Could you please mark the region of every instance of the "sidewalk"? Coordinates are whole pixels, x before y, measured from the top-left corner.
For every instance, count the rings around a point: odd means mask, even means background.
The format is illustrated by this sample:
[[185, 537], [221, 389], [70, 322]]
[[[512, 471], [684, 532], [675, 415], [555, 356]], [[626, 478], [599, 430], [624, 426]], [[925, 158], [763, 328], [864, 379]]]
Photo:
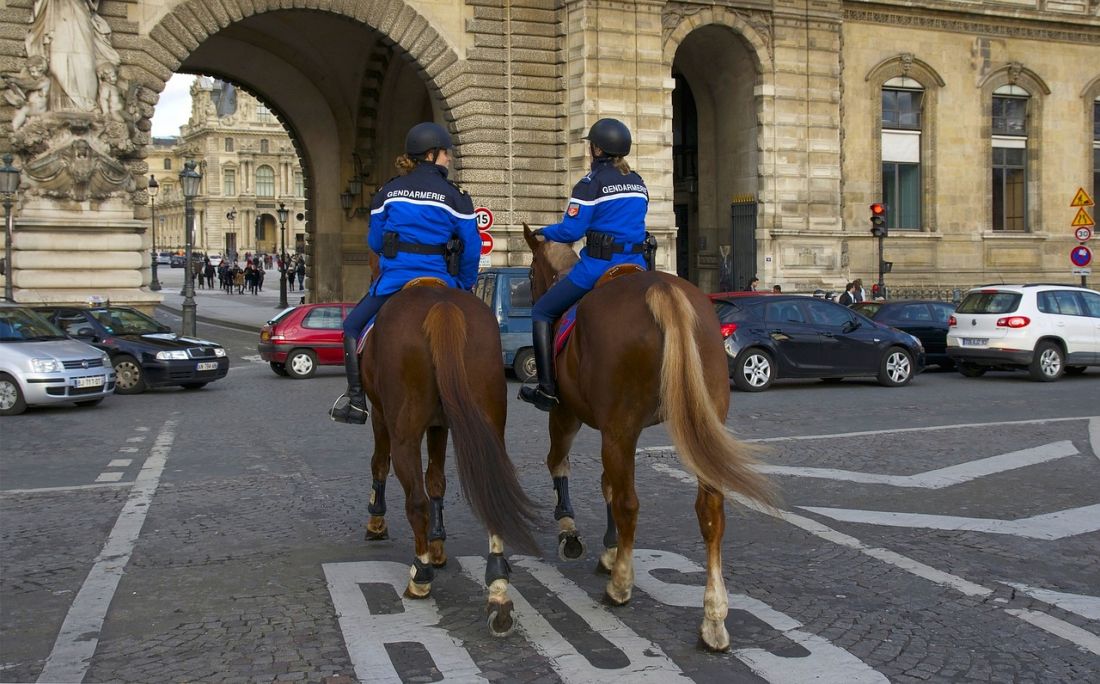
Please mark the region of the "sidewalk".
[[[195, 288], [196, 320], [258, 333], [261, 327], [281, 311], [277, 305], [279, 301], [279, 272], [274, 268], [266, 271], [263, 290], [256, 295], [250, 294], [246, 287], [245, 294], [228, 294], [219, 288], [215, 277], [215, 289], [205, 289]], [[177, 315], [182, 315], [183, 298], [180, 294], [183, 282], [184, 269], [179, 268], [173, 269], [166, 265], [158, 265], [158, 278], [162, 286], [160, 293], [163, 297], [160, 307]], [[291, 306], [297, 305], [308, 292], [296, 289], [287, 291], [287, 303]]]

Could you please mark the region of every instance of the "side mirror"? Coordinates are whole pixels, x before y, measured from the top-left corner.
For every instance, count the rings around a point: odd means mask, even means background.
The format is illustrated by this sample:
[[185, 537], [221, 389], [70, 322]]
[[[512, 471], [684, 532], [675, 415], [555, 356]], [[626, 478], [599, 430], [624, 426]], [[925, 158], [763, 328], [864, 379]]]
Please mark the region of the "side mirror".
[[856, 320], [850, 320], [843, 325], [842, 330], [845, 334], [850, 333], [861, 327], [860, 321]]

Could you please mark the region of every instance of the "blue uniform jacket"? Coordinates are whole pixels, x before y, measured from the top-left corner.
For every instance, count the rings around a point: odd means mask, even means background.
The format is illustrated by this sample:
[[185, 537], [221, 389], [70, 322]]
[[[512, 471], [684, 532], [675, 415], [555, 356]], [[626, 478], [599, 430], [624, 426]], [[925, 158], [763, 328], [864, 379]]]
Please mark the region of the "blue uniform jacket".
[[[645, 241], [645, 220], [649, 202], [648, 190], [640, 176], [633, 172], [624, 175], [604, 156], [593, 161], [591, 171], [575, 185], [562, 221], [544, 228], [542, 234], [548, 240], [571, 243], [583, 238], [588, 230], [611, 234], [628, 249]], [[566, 277], [577, 285], [590, 290], [602, 274], [611, 266], [622, 263], [635, 263], [645, 268], [644, 254], [616, 253], [608, 261], [587, 256], [587, 248], [580, 251], [581, 260]]]
[[[448, 180], [446, 168], [429, 162], [419, 164], [408, 174], [391, 179], [375, 195], [372, 201], [367, 243], [379, 255], [381, 275], [371, 288], [370, 295], [386, 295], [397, 291], [413, 278], [425, 276], [439, 277], [450, 286], [470, 290], [476, 282], [481, 245], [470, 196]], [[391, 259], [382, 255], [383, 233], [397, 232], [400, 241], [428, 245], [443, 245], [455, 235], [465, 241], [458, 278], [448, 274], [444, 256], [401, 252]]]

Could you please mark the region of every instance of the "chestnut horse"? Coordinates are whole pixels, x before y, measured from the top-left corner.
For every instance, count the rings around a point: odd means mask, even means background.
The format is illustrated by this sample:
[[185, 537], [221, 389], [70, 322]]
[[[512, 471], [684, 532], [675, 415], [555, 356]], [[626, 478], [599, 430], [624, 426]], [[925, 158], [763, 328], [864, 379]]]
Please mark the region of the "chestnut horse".
[[[373, 407], [374, 450], [371, 463], [372, 481], [367, 539], [386, 539], [385, 482], [391, 465], [405, 492], [406, 513], [415, 538], [415, 557], [405, 595], [410, 598], [428, 597], [435, 569], [446, 564], [443, 501], [446, 486], [444, 468], [448, 431], [452, 434], [462, 492], [489, 533], [489, 554], [486, 577], [489, 593], [487, 606], [491, 633], [502, 637], [513, 629], [512, 602], [507, 595], [509, 567], [503, 553], [505, 540], [527, 551], [538, 551], [528, 526], [533, 519], [532, 504], [521, 488], [504, 443], [507, 402], [498, 324], [490, 309], [471, 293], [448, 287], [408, 287], [392, 296], [380, 311], [359, 358], [364, 389]], [[426, 433], [428, 450], [426, 484], [420, 449]]]
[[[555, 362], [559, 404], [549, 415], [550, 446], [547, 463], [559, 501], [554, 513], [559, 522], [559, 555], [564, 559], [578, 559], [585, 550], [576, 528], [568, 491], [569, 449], [582, 423], [601, 431], [602, 489], [607, 505], [608, 526], [598, 568], [611, 574], [605, 591], [610, 602], [621, 606], [630, 600], [635, 579], [632, 560], [638, 508], [634, 479], [636, 443], [643, 428], [665, 422], [682, 462], [699, 479], [695, 508], [707, 552], [707, 576], [701, 637], [710, 650], [727, 650], [730, 638], [724, 624], [729, 602], [722, 575], [721, 546], [725, 526], [724, 493], [736, 492], [770, 506], [775, 498], [769, 481], [755, 469], [747, 446], [734, 439], [724, 426], [729, 404], [728, 370], [719, 324], [711, 302], [700, 290], [683, 279], [660, 272], [648, 271], [621, 276], [596, 287], [579, 302], [574, 330]], [[532, 251], [531, 288], [535, 300], [555, 282], [566, 275], [579, 258], [570, 246], [537, 238], [525, 224], [524, 237]]]

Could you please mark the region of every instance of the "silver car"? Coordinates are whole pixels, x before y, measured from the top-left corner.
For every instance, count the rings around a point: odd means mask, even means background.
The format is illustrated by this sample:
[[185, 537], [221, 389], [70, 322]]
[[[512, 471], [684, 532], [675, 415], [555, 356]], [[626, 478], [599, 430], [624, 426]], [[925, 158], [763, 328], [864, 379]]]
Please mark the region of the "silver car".
[[0, 415], [18, 415], [30, 406], [75, 402], [78, 406], [94, 406], [115, 390], [115, 374], [108, 355], [92, 346], [69, 338], [61, 330], [33, 311], [18, 306], [0, 305]]

